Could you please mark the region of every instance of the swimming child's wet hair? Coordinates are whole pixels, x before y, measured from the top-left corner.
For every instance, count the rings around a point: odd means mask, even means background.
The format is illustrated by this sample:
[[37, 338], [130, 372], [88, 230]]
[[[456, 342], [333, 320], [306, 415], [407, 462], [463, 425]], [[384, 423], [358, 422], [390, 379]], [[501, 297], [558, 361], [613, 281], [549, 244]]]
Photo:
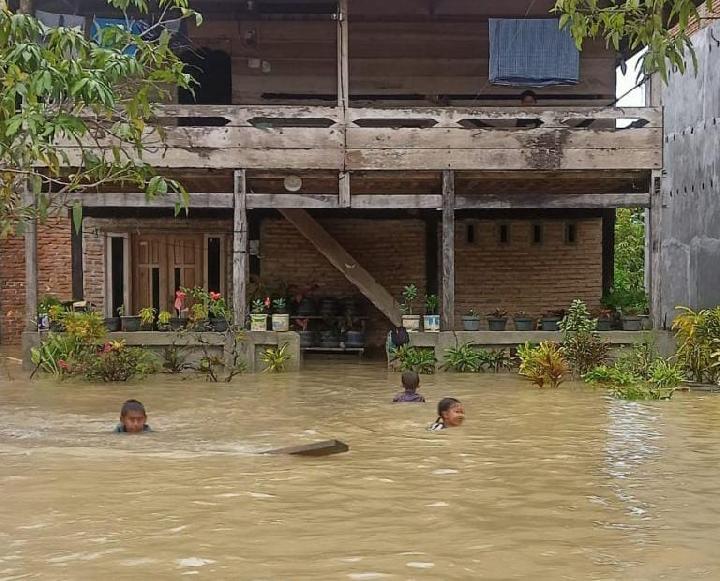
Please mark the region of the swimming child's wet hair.
[[403, 387], [407, 390], [415, 390], [418, 388], [420, 381], [418, 373], [414, 371], [406, 371], [402, 373], [401, 380]]
[[125, 416], [131, 412], [139, 412], [143, 414], [143, 415], [147, 415], [144, 406], [140, 401], [134, 399], [130, 399], [125, 401], [121, 409], [121, 417]]
[[437, 409], [438, 417], [441, 418], [443, 413], [449, 410], [456, 405], [461, 404], [460, 400], [450, 397], [441, 399], [438, 403]]

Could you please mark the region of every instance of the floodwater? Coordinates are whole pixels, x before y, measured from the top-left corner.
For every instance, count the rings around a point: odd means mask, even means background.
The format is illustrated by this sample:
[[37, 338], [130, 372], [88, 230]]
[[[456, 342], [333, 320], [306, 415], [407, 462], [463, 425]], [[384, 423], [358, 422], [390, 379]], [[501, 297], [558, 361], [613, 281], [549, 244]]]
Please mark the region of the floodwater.
[[[680, 392], [671, 402], [632, 403], [611, 400], [600, 391], [568, 384], [555, 391], [539, 391], [513, 375], [440, 375], [422, 379], [421, 389], [431, 404], [389, 404], [399, 379], [378, 365], [333, 363], [291, 374], [245, 376], [228, 385], [164, 376], [129, 385], [96, 385], [27, 381], [11, 363], [0, 369], [0, 579], [175, 579], [185, 575], [211, 579], [371, 580], [376, 579], [690, 580], [720, 578], [720, 493], [720, 396]], [[349, 443], [351, 452], [323, 459], [257, 455], [262, 449], [336, 437]], [[112, 434], [122, 400], [135, 396], [146, 404], [154, 433], [135, 436]], [[440, 433], [426, 433], [439, 397], [456, 395], [466, 404], [466, 426]]]

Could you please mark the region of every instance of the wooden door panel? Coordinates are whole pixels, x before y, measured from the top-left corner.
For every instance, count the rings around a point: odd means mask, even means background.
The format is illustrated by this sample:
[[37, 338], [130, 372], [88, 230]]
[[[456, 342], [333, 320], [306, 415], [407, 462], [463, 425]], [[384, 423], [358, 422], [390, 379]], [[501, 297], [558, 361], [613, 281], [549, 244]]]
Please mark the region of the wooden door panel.
[[203, 235], [176, 235], [168, 239], [169, 257], [167, 266], [168, 278], [171, 282], [168, 290], [173, 301], [175, 291], [181, 287], [192, 288], [197, 286], [204, 287]]
[[[160, 235], [139, 235], [133, 238], [134, 257], [133, 313], [137, 313], [141, 308], [152, 307], [162, 309], [168, 308], [163, 300], [167, 284], [165, 274], [166, 257], [165, 244], [165, 237]], [[158, 272], [154, 277], [153, 272]]]

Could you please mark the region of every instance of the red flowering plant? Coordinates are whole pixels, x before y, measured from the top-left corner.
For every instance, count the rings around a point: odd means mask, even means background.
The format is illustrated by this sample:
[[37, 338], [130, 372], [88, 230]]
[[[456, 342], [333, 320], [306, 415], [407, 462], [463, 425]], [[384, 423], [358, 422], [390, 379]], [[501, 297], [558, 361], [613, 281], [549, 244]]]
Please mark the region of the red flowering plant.
[[219, 292], [209, 291], [209, 301], [208, 310], [211, 318], [221, 319], [229, 321], [231, 317], [231, 313], [227, 305], [225, 300]]

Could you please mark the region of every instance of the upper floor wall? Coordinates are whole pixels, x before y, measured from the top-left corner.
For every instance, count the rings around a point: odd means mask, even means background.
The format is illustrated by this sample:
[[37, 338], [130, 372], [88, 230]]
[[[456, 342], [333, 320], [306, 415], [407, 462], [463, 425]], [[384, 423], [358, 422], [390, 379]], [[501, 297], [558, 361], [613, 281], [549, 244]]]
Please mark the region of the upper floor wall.
[[[552, 0], [542, 0], [529, 4], [524, 0], [508, 0], [502, 3], [471, 0], [349, 0], [347, 19], [350, 105], [355, 106], [488, 106], [519, 105], [519, 94], [526, 88], [493, 85], [488, 81], [489, 59], [489, 18], [548, 18]], [[187, 31], [193, 47], [217, 52], [197, 65], [202, 69], [215, 70], [213, 77], [224, 76], [231, 85], [231, 101], [223, 104], [283, 104], [328, 105], [338, 100], [339, 26], [334, 2], [308, 2], [285, 3], [256, 0], [240, 10], [228, 8], [227, 12], [206, 11], [204, 25]], [[610, 104], [615, 97], [616, 55], [600, 41], [585, 45], [580, 57], [580, 83], [570, 86], [554, 86], [535, 90], [541, 105], [600, 106]], [[198, 102], [210, 103], [200, 88]], [[227, 61], [215, 63], [216, 55], [227, 55]]]

